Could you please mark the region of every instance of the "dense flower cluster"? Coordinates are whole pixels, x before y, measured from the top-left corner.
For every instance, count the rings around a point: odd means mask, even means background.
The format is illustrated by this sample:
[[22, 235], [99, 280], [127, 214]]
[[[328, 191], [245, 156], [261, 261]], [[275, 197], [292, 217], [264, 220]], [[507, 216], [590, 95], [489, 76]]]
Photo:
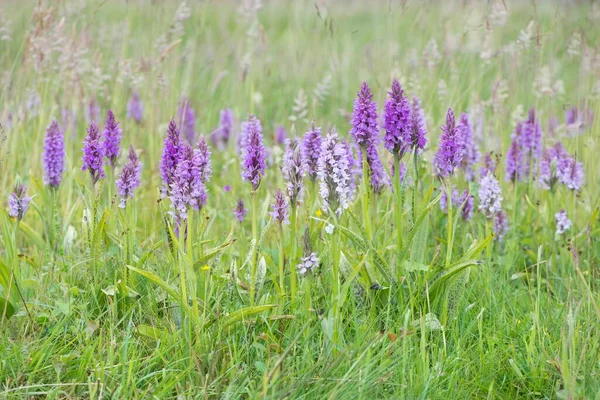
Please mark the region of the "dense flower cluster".
[[125, 208], [127, 200], [132, 197], [136, 188], [140, 185], [141, 167], [138, 157], [133, 146], [130, 146], [127, 163], [125, 164], [119, 177], [116, 181], [117, 190], [120, 197], [119, 207]]
[[302, 190], [302, 181], [305, 174], [305, 168], [302, 157], [299, 139], [285, 139], [285, 151], [283, 161], [282, 171], [286, 182], [286, 191], [292, 206], [295, 206]]
[[322, 141], [321, 128], [315, 127], [314, 120], [310, 128], [304, 135], [302, 146], [302, 155], [304, 164], [304, 168], [310, 179], [314, 181], [317, 178], [318, 162], [320, 155]]
[[330, 210], [339, 215], [342, 211], [348, 207], [352, 196], [352, 183], [353, 175], [351, 159], [352, 156], [350, 146], [345, 142], [340, 139], [335, 129], [333, 129], [325, 138], [322, 143], [318, 167], [319, 190], [326, 211]]
[[14, 186], [13, 191], [9, 196], [8, 202], [9, 210], [9, 216], [16, 218], [19, 222], [23, 218], [29, 206], [31, 199], [32, 198], [26, 195], [27, 187], [23, 184], [17, 181]]
[[392, 153], [401, 157], [409, 148], [411, 136], [411, 107], [409, 102], [405, 96], [401, 85], [395, 78], [392, 83], [391, 91], [389, 92], [389, 96], [385, 103], [383, 121], [383, 127], [386, 132], [384, 136], [384, 144], [386, 149]]
[[354, 102], [354, 108], [351, 122], [352, 126], [350, 133], [354, 139], [356, 144], [362, 148], [366, 148], [373, 145], [377, 145], [379, 140], [379, 132], [377, 110], [377, 106], [376, 102], [372, 100], [373, 95], [367, 83], [363, 82]]
[[98, 128], [95, 122], [91, 122], [87, 131], [88, 134], [84, 142], [82, 162], [83, 162], [82, 170], [86, 170], [90, 173], [94, 186], [98, 181], [98, 180], [105, 177], [105, 174], [103, 166], [104, 148]]
[[273, 204], [271, 204], [271, 210], [270, 215], [280, 224], [289, 224], [289, 206], [282, 192], [279, 188], [275, 194], [275, 198]]
[[187, 214], [190, 209], [199, 210], [206, 204], [206, 190], [203, 179], [203, 168], [206, 164], [203, 154], [199, 149], [193, 149], [190, 144], [185, 143], [181, 149], [180, 159], [176, 167], [171, 185], [171, 192], [170, 196], [173, 210], [173, 214], [182, 219], [187, 219]]
[[241, 142], [242, 158], [242, 178], [246, 181], [251, 183], [254, 191], [258, 189], [261, 180], [265, 173], [266, 166], [265, 162], [266, 158], [266, 151], [263, 142], [262, 130], [260, 120], [251, 115], [243, 125], [243, 134]]
[[557, 235], [561, 235], [567, 231], [571, 228], [572, 224], [571, 220], [569, 219], [565, 210], [562, 210], [555, 214], [556, 229], [556, 233]]
[[434, 160], [434, 165], [438, 176], [443, 177], [453, 176], [455, 169], [461, 164], [464, 154], [464, 144], [455, 123], [455, 116], [452, 109], [448, 109], [446, 116], [446, 125], [442, 127], [442, 134], [439, 140], [439, 147]]
[[502, 203], [503, 199], [501, 190], [498, 181], [491, 173], [481, 179], [479, 190], [479, 209], [487, 218], [491, 218], [502, 210]]
[[168, 195], [172, 184], [174, 180], [175, 170], [180, 159], [180, 149], [184, 146], [180, 138], [180, 134], [175, 121], [171, 118], [167, 132], [167, 136], [164, 141], [163, 151], [160, 163], [160, 170], [163, 183], [163, 195]]
[[119, 124], [116, 120], [112, 110], [109, 109], [103, 133], [104, 155], [108, 160], [112, 168], [115, 168], [117, 160], [120, 154], [122, 135], [122, 131], [119, 126]]
[[56, 120], [53, 120], [46, 132], [42, 160], [44, 168], [44, 183], [51, 186], [53, 188], [58, 188], [60, 185], [64, 168], [65, 147], [64, 140], [64, 135]]

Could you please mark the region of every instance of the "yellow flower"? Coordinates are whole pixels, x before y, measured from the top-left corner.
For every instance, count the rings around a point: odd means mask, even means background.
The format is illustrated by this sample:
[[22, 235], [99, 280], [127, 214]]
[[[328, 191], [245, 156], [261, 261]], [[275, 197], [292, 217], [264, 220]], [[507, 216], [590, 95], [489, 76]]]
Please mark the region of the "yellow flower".
[[208, 265], [204, 265], [201, 269], [205, 271], [211, 270], [210, 269], [210, 267]]
[[316, 216], [319, 217], [323, 214], [322, 213], [320, 209], [319, 208], [316, 212]]

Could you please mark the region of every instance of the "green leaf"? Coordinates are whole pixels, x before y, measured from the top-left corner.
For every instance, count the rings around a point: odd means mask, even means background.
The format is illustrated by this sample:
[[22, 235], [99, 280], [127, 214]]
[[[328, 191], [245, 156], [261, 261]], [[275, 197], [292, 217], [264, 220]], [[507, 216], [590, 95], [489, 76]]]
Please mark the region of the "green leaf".
[[0, 319], [4, 311], [5, 307], [6, 307], [6, 311], [5, 318], [8, 319], [12, 317], [15, 313], [15, 308], [10, 301], [8, 301], [4, 298], [0, 297]]
[[416, 271], [420, 271], [427, 272], [429, 269], [429, 265], [420, 262], [409, 260], [405, 260], [402, 264], [402, 266], [403, 270], [409, 272]]
[[160, 340], [164, 341], [170, 338], [171, 334], [168, 332], [148, 325], [137, 325], [137, 332], [142, 335], [155, 340]]
[[277, 305], [260, 305], [256, 306], [252, 306], [243, 308], [235, 311], [219, 321], [219, 325], [221, 329], [225, 329], [237, 323], [246, 319], [251, 316], [259, 314], [274, 308]]
[[21, 221], [19, 225], [19, 228], [28, 238], [35, 246], [41, 249], [45, 248], [46, 244], [42, 236], [37, 231], [32, 228], [27, 224], [25, 222]]
[[195, 261], [194, 266], [196, 268], [200, 268], [206, 264], [210, 260], [222, 252], [228, 247], [233, 244], [236, 240], [232, 238], [232, 233], [231, 231], [226, 239], [222, 244], [217, 247], [210, 250], [197, 260]]

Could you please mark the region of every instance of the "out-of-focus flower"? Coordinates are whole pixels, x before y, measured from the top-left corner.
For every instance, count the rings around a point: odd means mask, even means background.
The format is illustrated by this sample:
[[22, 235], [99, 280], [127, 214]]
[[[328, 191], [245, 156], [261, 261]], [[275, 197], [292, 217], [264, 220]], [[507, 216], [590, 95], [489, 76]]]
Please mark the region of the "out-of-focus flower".
[[27, 210], [30, 202], [32, 198], [26, 195], [27, 187], [19, 181], [21, 180], [18, 179], [13, 188], [13, 192], [9, 196], [8, 202], [9, 210], [9, 215], [19, 221], [21, 221]]
[[174, 177], [171, 187], [171, 192], [170, 196], [174, 213], [179, 219], [187, 219], [189, 209], [200, 210], [206, 203], [206, 191], [203, 180], [203, 171], [204, 157], [200, 150], [194, 149], [186, 142], [181, 149], [181, 158], [175, 170]]
[[225, 150], [227, 146], [231, 136], [233, 129], [234, 122], [233, 111], [229, 108], [221, 110], [220, 117], [219, 127], [212, 132], [210, 136], [210, 139], [213, 145], [220, 151]]
[[426, 136], [427, 134], [425, 115], [421, 107], [421, 102], [418, 97], [414, 97], [412, 104], [410, 127], [410, 146], [413, 151], [417, 151], [419, 152], [423, 150], [427, 142]]
[[245, 208], [243, 200], [239, 197], [236, 207], [233, 211], [234, 215], [239, 222], [243, 222], [244, 218], [247, 213], [248, 210]]
[[195, 113], [194, 109], [190, 105], [189, 99], [183, 98], [178, 112], [179, 124], [183, 134], [188, 142], [188, 143], [193, 144], [195, 141], [196, 134], [195, 125]]
[[465, 173], [466, 180], [472, 181], [475, 177], [475, 173], [474, 166], [479, 162], [479, 151], [473, 132], [472, 127], [467, 114], [463, 113], [461, 116], [459, 124], [457, 128], [462, 139], [464, 148], [464, 155], [460, 166]]
[[494, 215], [494, 225], [495, 241], [502, 242], [504, 237], [508, 230], [508, 220], [506, 215], [504, 211], [500, 211]]
[[275, 143], [279, 145], [283, 145], [286, 141], [287, 135], [284, 125], [280, 125], [276, 128], [275, 133]]
[[143, 115], [143, 104], [139, 96], [138, 91], [134, 90], [127, 104], [127, 119], [134, 119], [137, 124], [141, 123]]
[[[443, 213], [447, 213], [448, 211], [448, 201], [447, 190], [443, 190], [442, 194], [441, 195], [439, 204], [441, 209]], [[459, 204], [459, 194], [457, 189], [453, 184], [452, 191], [452, 204], [454, 208], [458, 206]]]
[[289, 224], [289, 206], [281, 190], [279, 188], [275, 195], [275, 199], [273, 204], [271, 204], [271, 210], [270, 215], [280, 224]]
[[318, 268], [319, 264], [319, 259], [317, 256], [316, 252], [312, 252], [307, 256], [301, 258], [301, 262], [296, 266], [298, 275], [305, 275], [308, 273], [312, 273]]
[[302, 190], [302, 180], [305, 174], [305, 170], [301, 152], [301, 146], [299, 140], [296, 138], [292, 140], [290, 139], [285, 139], [285, 152], [283, 162], [282, 170], [286, 183], [287, 194], [290, 200], [290, 203], [294, 208]]
[[555, 214], [556, 228], [556, 235], [561, 235], [563, 234], [571, 228], [572, 224], [571, 220], [569, 219], [567, 214], [565, 210], [562, 210]]

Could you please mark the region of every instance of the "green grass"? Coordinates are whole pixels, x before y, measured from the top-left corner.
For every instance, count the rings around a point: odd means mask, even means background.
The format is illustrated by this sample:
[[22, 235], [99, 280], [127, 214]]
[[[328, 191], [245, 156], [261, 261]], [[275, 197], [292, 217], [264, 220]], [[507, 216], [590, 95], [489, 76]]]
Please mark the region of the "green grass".
[[[44, 1], [57, 7], [45, 17], [44, 50], [63, 39], [73, 40], [79, 53], [54, 51], [38, 69], [32, 58], [31, 38], [35, 31], [34, 2], [3, 1], [0, 10], [11, 21], [12, 41], [0, 41], [0, 119], [6, 139], [0, 147], [0, 198], [7, 199], [17, 174], [26, 183], [33, 202], [20, 225], [0, 211], [0, 272], [13, 268], [31, 318], [16, 293], [0, 284], [0, 299], [10, 297], [15, 313], [0, 325], [0, 398], [393, 398], [570, 398], [600, 398], [600, 239], [600, 171], [595, 158], [600, 148], [600, 93], [594, 93], [599, 68], [587, 67], [586, 51], [594, 55], [600, 35], [597, 7], [582, 1], [567, 7], [558, 2], [507, 2], [510, 12], [504, 26], [492, 25], [487, 1], [475, 4], [426, 2], [267, 2], [258, 14], [257, 37], [247, 37], [251, 20], [241, 18], [236, 2], [190, 1], [191, 17], [183, 23], [183, 34], [162, 57], [153, 44], [171, 25], [178, 1]], [[319, 194], [310, 185], [298, 212], [297, 230], [275, 224], [268, 213], [276, 189], [285, 187], [279, 167], [283, 151], [273, 140], [276, 125], [302, 136], [314, 118], [324, 132], [335, 125], [344, 138], [351, 127], [346, 116], [362, 80], [369, 82], [381, 111], [392, 77], [397, 76], [409, 94], [420, 96], [428, 121], [428, 146], [420, 160], [415, 214], [424, 213], [420, 227], [413, 229], [412, 187], [407, 188], [402, 216], [405, 252], [397, 251], [396, 197], [390, 189], [370, 199], [367, 213], [370, 230], [365, 234], [362, 183], [350, 210], [343, 212], [334, 236], [325, 233], [327, 215], [319, 211]], [[511, 117], [517, 109], [534, 106], [543, 125], [546, 147], [557, 141], [547, 131], [547, 119], [556, 114], [562, 122], [568, 105], [588, 106], [597, 117], [581, 136], [561, 137], [566, 149], [585, 165], [585, 187], [576, 194], [562, 186], [552, 193], [525, 182], [514, 184], [504, 181], [504, 157], [497, 168], [510, 228], [503, 242], [490, 241], [486, 217], [477, 212], [471, 221], [455, 220], [451, 263], [455, 268], [473, 243], [480, 245], [464, 258], [466, 268], [447, 274], [447, 217], [436, 204], [442, 185], [432, 174], [431, 163], [447, 107], [466, 113], [481, 103], [486, 119], [479, 149], [506, 155], [515, 124]], [[169, 200], [159, 202], [159, 161], [167, 125], [185, 94], [197, 112], [196, 130], [207, 136], [217, 125], [221, 108], [232, 107], [238, 124], [251, 112], [261, 118], [266, 142], [272, 148], [271, 161], [257, 195], [258, 234], [264, 235], [255, 262], [266, 269], [253, 306], [248, 294], [253, 212], [241, 224], [231, 214], [240, 196], [251, 209], [250, 185], [242, 181], [234, 137], [225, 153], [212, 148], [212, 170], [207, 206], [193, 217], [192, 251], [184, 251], [163, 223]], [[127, 219], [115, 200], [114, 176], [109, 172], [97, 204], [106, 222], [95, 230], [94, 251], [90, 251], [83, 214], [92, 199], [89, 175], [81, 169], [81, 144], [85, 135], [84, 108], [93, 95], [100, 104], [102, 120], [111, 107], [124, 131], [123, 146], [134, 145], [143, 164], [142, 183], [128, 209], [135, 224], [132, 264], [126, 265]], [[59, 252], [53, 251], [54, 228], [52, 191], [43, 185], [41, 156], [45, 129], [65, 108], [78, 113], [76, 128], [66, 130], [66, 169], [57, 200]], [[289, 297], [289, 276], [302, 252], [305, 226], [322, 264], [315, 274], [299, 280], [296, 302]], [[564, 94], [535, 96], [534, 83], [544, 65], [564, 84]], [[126, 103], [134, 86], [145, 104], [142, 125], [126, 119]], [[512, 55], [498, 51], [517, 39], [531, 19], [535, 23], [530, 45]], [[290, 122], [295, 97], [302, 88], [309, 99], [307, 121]], [[566, 209], [574, 225], [566, 235], [555, 237], [554, 213]], [[437, 40], [440, 56], [438, 64], [427, 68], [423, 50], [431, 39]], [[322, 103], [313, 103], [313, 89], [329, 74], [332, 87]], [[491, 27], [492, 59], [486, 64], [480, 56], [487, 26]], [[568, 43], [573, 32], [582, 32], [581, 55], [568, 55]], [[279, 261], [283, 250], [288, 296], [279, 296]], [[478, 186], [459, 173], [452, 183], [476, 193]], [[32, 92], [40, 96], [37, 116], [27, 111], [26, 102]], [[180, 270], [186, 271], [185, 286], [194, 302], [181, 297]], [[341, 280], [334, 282], [331, 265], [339, 258]], [[502, 80], [507, 96], [501, 101], [497, 88]], [[381, 149], [386, 167], [393, 156]], [[342, 292], [335, 312], [333, 293]], [[412, 162], [406, 159], [408, 176], [413, 176]], [[440, 96], [440, 80], [448, 87]], [[127, 269], [127, 288], [122, 284]]]

